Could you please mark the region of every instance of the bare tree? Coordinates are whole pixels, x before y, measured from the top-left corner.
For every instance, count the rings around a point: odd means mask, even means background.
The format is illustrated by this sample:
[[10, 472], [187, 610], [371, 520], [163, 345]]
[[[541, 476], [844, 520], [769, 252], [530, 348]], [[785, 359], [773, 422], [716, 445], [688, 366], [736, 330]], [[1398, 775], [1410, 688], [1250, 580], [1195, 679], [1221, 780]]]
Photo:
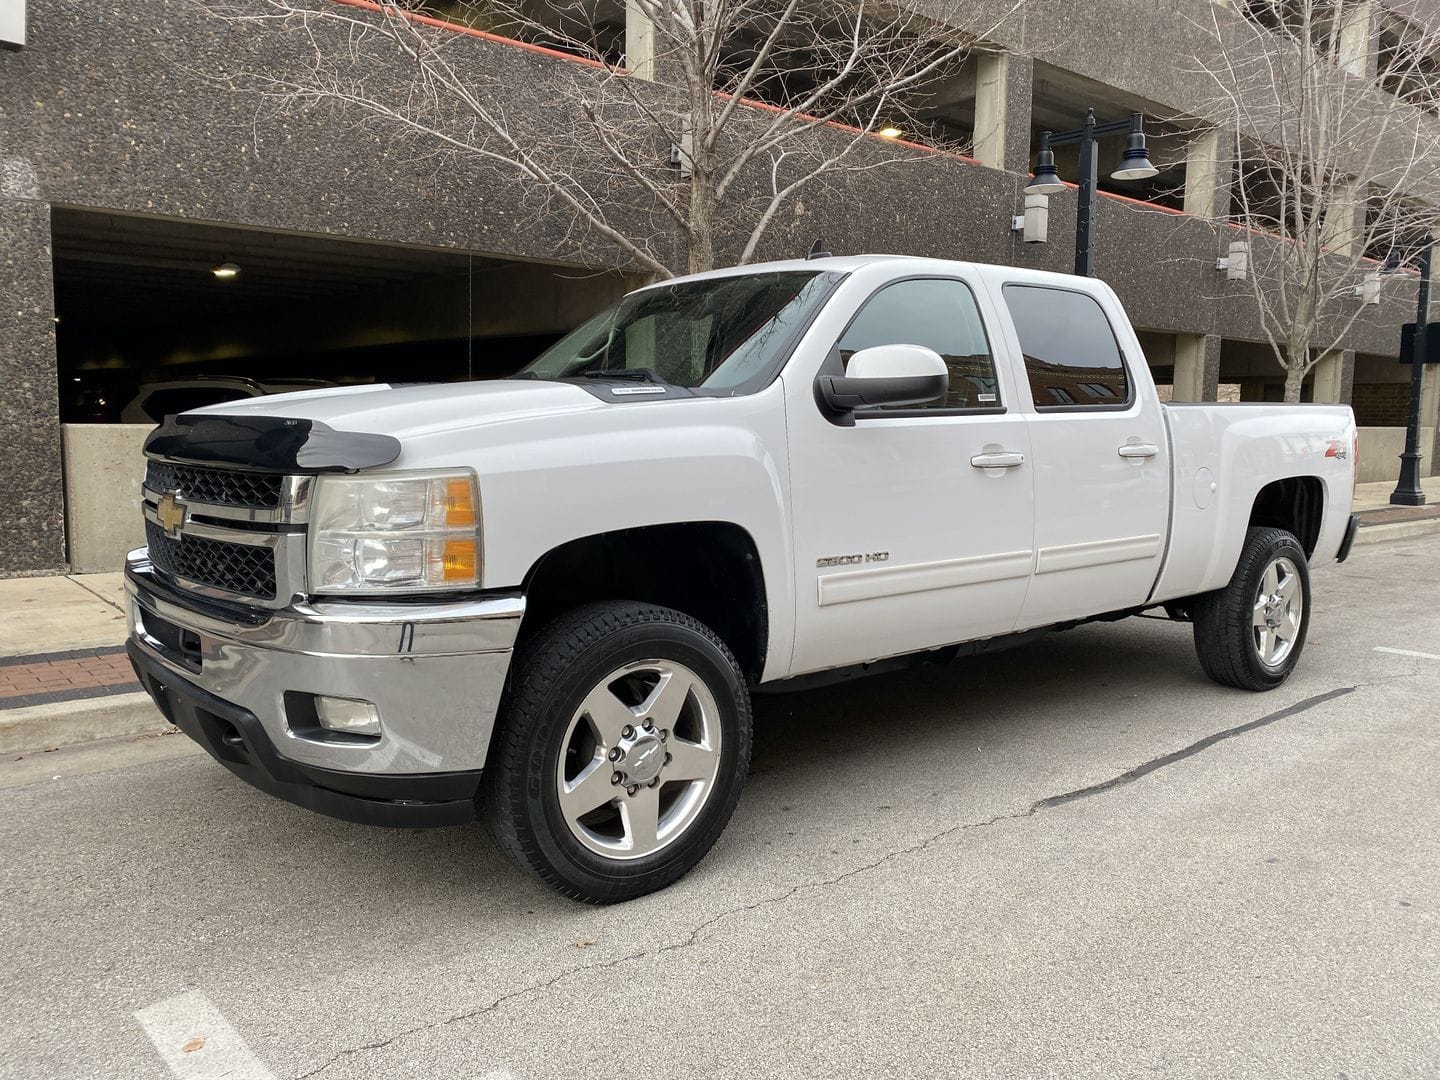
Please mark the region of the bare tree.
[[1366, 310], [1363, 299], [1381, 281], [1376, 275], [1400, 270], [1412, 262], [1440, 204], [1435, 172], [1440, 160], [1440, 32], [1424, 21], [1406, 17], [1402, 0], [1237, 0], [1232, 10], [1213, 7], [1206, 23], [1208, 53], [1198, 59], [1216, 94], [1210, 112], [1228, 130], [1235, 167], [1234, 192], [1226, 218], [1250, 242], [1248, 280], [1265, 334], [1285, 377], [1285, 401], [1299, 401], [1304, 377], [1317, 363], [1336, 352]]
[[[226, 85], [258, 92], [283, 108], [339, 103], [405, 131], [430, 150], [474, 159], [513, 173], [537, 211], [608, 243], [648, 273], [669, 277], [677, 250], [690, 272], [713, 268], [719, 255], [750, 261], [781, 210], [813, 184], [916, 156], [896, 145], [896, 134], [946, 141], [920, 114], [935, 90], [960, 76], [965, 58], [995, 23], [977, 24], [973, 3], [957, 0], [928, 5], [926, 13], [860, 0], [622, 0], [365, 0], [199, 0], [213, 15], [302, 41], [305, 59], [287, 71], [268, 67], [225, 74]], [[565, 51], [584, 63], [556, 65], [543, 122], [517, 105], [520, 94], [477, 66], [465, 37], [434, 25], [433, 14], [485, 31]], [[624, 56], [625, 8], [641, 22], [646, 56]], [[1006, 17], [1026, 1], [1009, 0]]]

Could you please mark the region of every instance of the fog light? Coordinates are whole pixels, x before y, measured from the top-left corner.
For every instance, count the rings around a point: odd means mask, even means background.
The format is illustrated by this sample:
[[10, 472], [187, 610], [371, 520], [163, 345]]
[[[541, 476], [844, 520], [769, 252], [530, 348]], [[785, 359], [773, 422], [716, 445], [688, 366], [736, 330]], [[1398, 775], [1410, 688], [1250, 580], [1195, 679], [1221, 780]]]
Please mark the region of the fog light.
[[316, 715], [321, 726], [328, 730], [353, 734], [378, 736], [382, 733], [377, 707], [368, 701], [316, 695], [315, 700]]

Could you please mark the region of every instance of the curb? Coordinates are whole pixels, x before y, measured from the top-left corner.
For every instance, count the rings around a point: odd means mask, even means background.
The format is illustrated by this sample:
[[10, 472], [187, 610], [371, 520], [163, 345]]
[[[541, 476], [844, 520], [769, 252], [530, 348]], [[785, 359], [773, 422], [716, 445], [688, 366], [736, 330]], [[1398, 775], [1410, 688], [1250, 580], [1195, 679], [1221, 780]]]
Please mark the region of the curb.
[[13, 754], [130, 735], [163, 733], [172, 729], [145, 692], [132, 693], [24, 707], [0, 712], [0, 754]]
[[1355, 545], [1370, 544], [1419, 536], [1440, 532], [1440, 517], [1412, 521], [1359, 527], [1355, 540]]

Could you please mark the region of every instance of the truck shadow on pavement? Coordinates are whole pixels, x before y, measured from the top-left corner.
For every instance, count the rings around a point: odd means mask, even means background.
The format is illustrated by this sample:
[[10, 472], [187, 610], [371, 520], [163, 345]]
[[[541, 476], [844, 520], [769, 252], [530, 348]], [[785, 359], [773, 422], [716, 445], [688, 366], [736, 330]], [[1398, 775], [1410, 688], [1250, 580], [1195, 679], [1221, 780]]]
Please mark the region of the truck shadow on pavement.
[[[1040, 797], [1066, 790], [1077, 765], [1100, 749], [1152, 736], [1162, 745], [1184, 745], [1189, 735], [1164, 730], [1180, 711], [1193, 715], [1207, 698], [1233, 703], [1238, 695], [1204, 681], [1192, 654], [1188, 627], [1133, 621], [1084, 627], [1014, 650], [804, 692], [756, 695], [756, 740], [749, 785], [725, 838], [696, 873], [669, 891], [704, 888], [703, 879], [718, 873], [742, 873], [758, 845], [793, 854], [828, 851], [868, 829], [875, 814], [987, 816], [1019, 789]], [[390, 830], [335, 822], [254, 791], [207, 759], [189, 759], [144, 770], [151, 824], [162, 821], [169, 841], [161, 850], [137, 853], [136, 872], [151, 860], [185, 859], [192, 872], [213, 879], [221, 896], [230, 888], [245, 892], [257, 879], [283, 881], [336, 905], [359, 892], [397, 908], [434, 905], [491, 915], [504, 910], [571, 907], [530, 882], [499, 855], [480, 826], [435, 830]], [[92, 807], [116, 842], [128, 847], [123, 809]]]

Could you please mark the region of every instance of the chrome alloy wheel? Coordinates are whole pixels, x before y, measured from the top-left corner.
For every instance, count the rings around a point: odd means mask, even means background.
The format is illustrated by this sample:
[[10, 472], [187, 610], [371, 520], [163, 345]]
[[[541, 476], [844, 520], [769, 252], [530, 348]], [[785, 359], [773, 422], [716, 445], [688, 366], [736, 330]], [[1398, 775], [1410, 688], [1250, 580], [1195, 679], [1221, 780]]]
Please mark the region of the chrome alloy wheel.
[[1290, 558], [1281, 556], [1273, 560], [1265, 569], [1253, 610], [1252, 625], [1255, 644], [1260, 661], [1272, 670], [1282, 666], [1293, 649], [1300, 632], [1306, 599], [1302, 582], [1295, 564]]
[[560, 811], [573, 835], [590, 850], [609, 858], [627, 860], [651, 855], [678, 839], [697, 818], [715, 786], [720, 760], [721, 730], [718, 704], [700, 676], [675, 661], [655, 659], [630, 663], [610, 673], [593, 688], [579, 706], [566, 731], [556, 775]]

